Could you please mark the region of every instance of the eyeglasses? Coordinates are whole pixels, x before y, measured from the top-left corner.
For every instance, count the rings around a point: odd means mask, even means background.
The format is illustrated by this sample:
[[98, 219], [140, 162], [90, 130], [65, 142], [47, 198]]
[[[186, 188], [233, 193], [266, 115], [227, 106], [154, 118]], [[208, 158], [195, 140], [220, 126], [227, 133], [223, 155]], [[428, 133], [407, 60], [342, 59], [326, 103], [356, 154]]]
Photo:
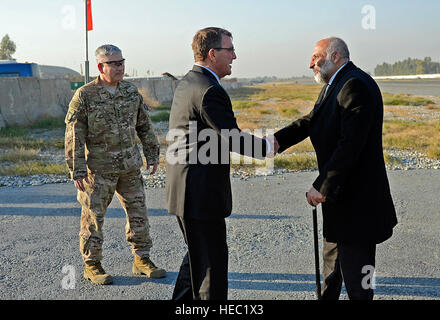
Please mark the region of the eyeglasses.
[[226, 50], [230, 52], [235, 52], [235, 48], [233, 47], [229, 47], [231, 48], [214, 48], [212, 49], [219, 50]]
[[125, 64], [125, 59], [121, 59], [123, 60], [116, 61], [112, 61], [102, 62], [103, 63], [108, 64], [108, 65], [117, 67], [121, 66]]

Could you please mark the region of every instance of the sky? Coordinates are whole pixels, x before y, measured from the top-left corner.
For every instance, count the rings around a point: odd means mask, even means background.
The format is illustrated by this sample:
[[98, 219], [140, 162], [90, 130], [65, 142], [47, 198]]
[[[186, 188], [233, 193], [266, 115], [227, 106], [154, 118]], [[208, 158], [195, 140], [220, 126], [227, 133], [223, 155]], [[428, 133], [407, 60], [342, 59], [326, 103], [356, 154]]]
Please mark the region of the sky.
[[[308, 67], [313, 49], [318, 40], [331, 36], [339, 37], [345, 40], [351, 53], [351, 60], [359, 67], [373, 74], [376, 64], [391, 63], [410, 57], [422, 59], [429, 56], [435, 61], [440, 62], [440, 37], [439, 0], [321, 0], [309, 1], [287, 0], [225, 0], [221, 1], [181, 0], [92, 0], [93, 30], [88, 32], [90, 75], [98, 75], [94, 53], [98, 46], [108, 43], [116, 45], [121, 49], [126, 60], [126, 73], [139, 76], [153, 75], [158, 76], [165, 72], [181, 76], [191, 68], [194, 61], [191, 48], [192, 38], [197, 30], [209, 26], [223, 27], [231, 32], [237, 57], [232, 66], [232, 77], [244, 78], [266, 76], [285, 78], [297, 76], [313, 76]], [[79, 72], [86, 56], [85, 51], [84, 0], [0, 0], [0, 38], [7, 34], [16, 44], [16, 52], [13, 56], [17, 61], [68, 67]]]

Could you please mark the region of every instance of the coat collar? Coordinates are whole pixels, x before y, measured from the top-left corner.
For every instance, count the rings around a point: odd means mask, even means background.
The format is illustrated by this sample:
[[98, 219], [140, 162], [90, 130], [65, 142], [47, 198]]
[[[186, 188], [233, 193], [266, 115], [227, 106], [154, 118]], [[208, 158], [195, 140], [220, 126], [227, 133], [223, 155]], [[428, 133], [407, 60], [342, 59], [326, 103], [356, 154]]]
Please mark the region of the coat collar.
[[350, 60], [337, 74], [333, 81], [331, 86], [330, 89], [336, 85], [346, 73], [355, 69], [357, 69], [357, 68]]
[[349, 72], [353, 70], [358, 69], [357, 68], [350, 60], [337, 74], [328, 90], [324, 98], [325, 89], [327, 85], [323, 87], [323, 89], [317, 101], [318, 101], [317, 104], [322, 105], [328, 98], [337, 85], [340, 80]]
[[208, 70], [198, 65], [194, 65], [192, 71], [201, 73], [208, 77], [214, 81], [215, 81], [215, 83], [220, 85], [215, 76]]

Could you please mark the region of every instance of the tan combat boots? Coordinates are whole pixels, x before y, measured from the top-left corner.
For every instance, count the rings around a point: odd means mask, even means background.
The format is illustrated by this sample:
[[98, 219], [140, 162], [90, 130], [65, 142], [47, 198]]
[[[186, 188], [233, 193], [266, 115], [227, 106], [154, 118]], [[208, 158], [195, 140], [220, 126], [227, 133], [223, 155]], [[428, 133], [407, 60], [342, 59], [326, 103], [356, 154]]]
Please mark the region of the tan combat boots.
[[135, 256], [132, 269], [133, 273], [137, 275], [143, 274], [147, 275], [148, 278], [161, 278], [166, 276], [166, 271], [163, 269], [156, 267], [149, 257], [140, 258], [139, 256], [135, 255]]
[[[156, 267], [149, 257], [140, 258], [140, 257], [135, 255], [132, 270], [134, 274], [138, 275], [145, 274], [149, 278], [162, 278], [166, 276], [166, 270]], [[103, 285], [108, 284], [112, 284], [113, 280], [112, 276], [106, 273], [102, 267], [100, 261], [92, 264], [85, 264], [84, 273], [84, 278], [96, 284]]]
[[114, 281], [113, 280], [112, 276], [106, 273], [102, 267], [100, 262], [97, 262], [93, 264], [85, 264], [84, 273], [84, 278], [93, 282], [93, 283], [101, 285], [110, 284]]

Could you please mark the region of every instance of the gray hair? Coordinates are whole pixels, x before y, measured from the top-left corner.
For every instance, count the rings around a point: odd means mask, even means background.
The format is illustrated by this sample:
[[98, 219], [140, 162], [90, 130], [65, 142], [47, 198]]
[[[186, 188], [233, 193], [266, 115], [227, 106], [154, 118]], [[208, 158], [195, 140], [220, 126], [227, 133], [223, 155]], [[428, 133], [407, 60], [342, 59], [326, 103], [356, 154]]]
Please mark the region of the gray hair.
[[109, 44], [105, 44], [97, 48], [95, 52], [95, 56], [97, 61], [98, 61], [104, 56], [109, 56], [120, 53], [122, 54], [122, 51], [117, 47], [113, 45]]
[[349, 60], [350, 59], [348, 47], [346, 43], [341, 39], [336, 37], [329, 37], [331, 38], [327, 38], [328, 42], [328, 46], [326, 51], [327, 55], [327, 59], [328, 57], [329, 59], [334, 52], [338, 52], [340, 54], [341, 58]]

